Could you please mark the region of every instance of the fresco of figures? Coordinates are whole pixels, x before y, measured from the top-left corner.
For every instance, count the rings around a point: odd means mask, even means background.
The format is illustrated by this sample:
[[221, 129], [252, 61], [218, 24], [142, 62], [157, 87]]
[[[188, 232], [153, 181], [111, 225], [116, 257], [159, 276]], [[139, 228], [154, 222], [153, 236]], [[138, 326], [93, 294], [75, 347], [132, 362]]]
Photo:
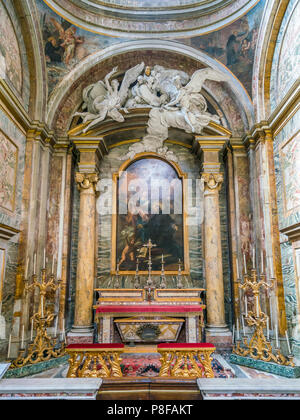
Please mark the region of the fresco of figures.
[[77, 64], [87, 56], [91, 54], [107, 47], [113, 43], [119, 42], [118, 38], [113, 38], [94, 34], [73, 25], [56, 14], [42, 1], [37, 2], [40, 13], [40, 18], [43, 35], [45, 56], [47, 65], [49, 89], [51, 92], [63, 77], [69, 73]]
[[190, 41], [190, 45], [195, 48], [205, 51], [206, 53], [220, 61], [230, 69], [238, 78], [243, 84], [247, 90], [250, 96], [252, 96], [252, 86], [251, 79], [254, 57], [257, 41], [259, 27], [265, 1], [261, 0], [248, 14], [230, 25], [220, 30], [210, 34], [192, 38]]
[[[39, 8], [45, 48], [45, 53], [48, 70], [49, 88], [50, 93], [64, 76], [77, 64], [88, 55], [101, 50], [113, 44], [127, 41], [127, 38], [117, 38], [94, 34], [77, 27], [66, 21], [56, 14], [41, 0], [37, 0], [37, 4]], [[205, 51], [207, 54], [220, 61], [230, 69], [241, 80], [251, 97], [251, 83], [253, 62], [257, 40], [259, 24], [265, 1], [260, 0], [258, 4], [243, 17], [230, 25], [210, 34], [188, 38], [177, 39], [176, 41], [189, 45], [197, 49]]]

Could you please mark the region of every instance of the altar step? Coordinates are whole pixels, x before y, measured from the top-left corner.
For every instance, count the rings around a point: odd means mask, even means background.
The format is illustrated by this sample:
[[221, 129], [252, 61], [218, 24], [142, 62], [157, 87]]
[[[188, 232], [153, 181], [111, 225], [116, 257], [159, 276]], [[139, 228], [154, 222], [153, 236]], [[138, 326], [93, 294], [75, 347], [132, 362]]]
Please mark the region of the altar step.
[[198, 388], [196, 379], [168, 378], [169, 379], [155, 377], [151, 378], [141, 378], [134, 378], [104, 379], [96, 400], [201, 400], [202, 398]]

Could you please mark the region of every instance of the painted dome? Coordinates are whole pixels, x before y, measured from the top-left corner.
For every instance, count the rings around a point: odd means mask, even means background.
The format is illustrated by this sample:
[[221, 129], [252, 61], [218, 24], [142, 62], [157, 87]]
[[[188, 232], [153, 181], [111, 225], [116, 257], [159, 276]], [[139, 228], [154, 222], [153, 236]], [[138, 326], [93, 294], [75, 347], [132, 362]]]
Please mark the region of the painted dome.
[[182, 37], [200, 35], [216, 30], [231, 23], [246, 13], [257, 4], [257, 0], [163, 0], [108, 0], [44, 0], [52, 9], [65, 19], [76, 25], [93, 32], [113, 36], [120, 36], [132, 39], [133, 38]]

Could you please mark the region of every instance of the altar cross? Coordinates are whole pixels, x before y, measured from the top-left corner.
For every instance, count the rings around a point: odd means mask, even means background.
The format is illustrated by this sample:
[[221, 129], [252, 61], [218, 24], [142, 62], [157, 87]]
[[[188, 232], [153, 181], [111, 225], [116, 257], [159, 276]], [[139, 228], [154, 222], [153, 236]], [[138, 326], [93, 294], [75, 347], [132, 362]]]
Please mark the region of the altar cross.
[[157, 245], [152, 243], [150, 237], [148, 243], [143, 246], [149, 249], [148, 267], [148, 275], [147, 286], [149, 289], [149, 294], [151, 294], [151, 288], [153, 288], [153, 282], [151, 277], [152, 265], [152, 253], [151, 255], [152, 248], [156, 247]]

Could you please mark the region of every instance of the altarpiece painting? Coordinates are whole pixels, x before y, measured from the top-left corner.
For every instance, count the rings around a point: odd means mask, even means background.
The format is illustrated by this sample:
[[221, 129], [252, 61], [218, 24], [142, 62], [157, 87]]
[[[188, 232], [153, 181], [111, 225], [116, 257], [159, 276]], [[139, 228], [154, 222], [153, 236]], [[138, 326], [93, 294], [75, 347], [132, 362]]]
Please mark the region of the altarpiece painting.
[[149, 268], [149, 249], [147, 245], [150, 239], [153, 246], [151, 252], [152, 274], [160, 274], [163, 260], [166, 274], [177, 274], [179, 265], [184, 273], [187, 268], [187, 243], [184, 212], [184, 188], [183, 175], [179, 173], [175, 167], [162, 159], [151, 156], [137, 159], [115, 176], [116, 198], [115, 206], [116, 211], [113, 217], [113, 251], [112, 272], [118, 270], [120, 274], [135, 274], [138, 263], [139, 273], [147, 273]]

